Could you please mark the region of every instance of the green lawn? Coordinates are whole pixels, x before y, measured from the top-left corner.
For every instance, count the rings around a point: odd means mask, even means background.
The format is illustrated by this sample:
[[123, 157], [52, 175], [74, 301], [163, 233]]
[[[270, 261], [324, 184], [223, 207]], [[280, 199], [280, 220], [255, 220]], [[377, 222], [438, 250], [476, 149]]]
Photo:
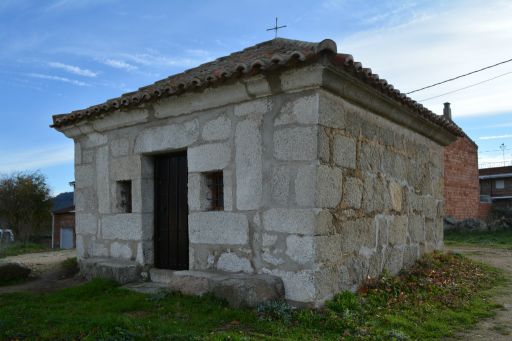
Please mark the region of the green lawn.
[[149, 296], [131, 292], [118, 287], [114, 283], [98, 279], [81, 286], [47, 294], [14, 294], [0, 295], [0, 339], [71, 340], [75, 339], [92, 340], [190, 340], [311, 339], [339, 340], [342, 335], [347, 339], [381, 340], [436, 339], [472, 325], [478, 318], [492, 316], [495, 305], [488, 300], [487, 290], [501, 283], [504, 279], [498, 271], [473, 262], [459, 255], [434, 254], [423, 258], [410, 270], [395, 277], [386, 275], [380, 280], [372, 280], [356, 294], [346, 292], [338, 295], [321, 310], [294, 310], [282, 301], [262, 306], [257, 310], [229, 308], [225, 303], [210, 296], [200, 298], [164, 293]]
[[467, 244], [474, 245], [479, 245], [491, 247], [496, 247], [503, 248], [512, 249], [512, 230], [503, 230], [499, 231], [489, 231], [479, 232], [457, 231], [446, 231], [444, 235], [445, 244], [448, 245]]
[[0, 245], [0, 258], [4, 258], [10, 256], [14, 256], [23, 254], [41, 252], [50, 251], [53, 249], [34, 243], [27, 243], [25, 244], [17, 242], [16, 243], [8, 244], [4, 243]]

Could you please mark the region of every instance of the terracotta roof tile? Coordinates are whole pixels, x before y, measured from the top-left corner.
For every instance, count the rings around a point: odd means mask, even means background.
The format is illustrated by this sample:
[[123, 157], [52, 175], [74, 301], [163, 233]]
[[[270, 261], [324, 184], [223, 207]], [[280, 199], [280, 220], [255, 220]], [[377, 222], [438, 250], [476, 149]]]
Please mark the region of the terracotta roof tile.
[[316, 43], [277, 38], [245, 49], [156, 82], [148, 86], [142, 87], [136, 91], [124, 94], [117, 98], [108, 100], [104, 103], [81, 110], [74, 111], [68, 114], [54, 115], [52, 127], [58, 128], [84, 120], [102, 116], [121, 108], [129, 108], [144, 103], [198, 89], [207, 87], [234, 78], [245, 77], [277, 69], [288, 68], [310, 64], [321, 60], [323, 54], [329, 57], [322, 60], [351, 74], [379, 91], [410, 108], [417, 114], [458, 136], [467, 136], [454, 122], [432, 112], [396, 89], [384, 79], [380, 79], [370, 68], [364, 68], [361, 63], [355, 61], [351, 55], [338, 53], [336, 43], [329, 39]]

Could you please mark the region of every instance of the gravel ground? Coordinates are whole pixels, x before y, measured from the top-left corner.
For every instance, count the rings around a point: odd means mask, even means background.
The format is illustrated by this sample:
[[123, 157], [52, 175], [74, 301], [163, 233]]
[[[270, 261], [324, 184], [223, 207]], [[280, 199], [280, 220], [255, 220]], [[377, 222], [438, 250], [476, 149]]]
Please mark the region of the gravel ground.
[[8, 257], [1, 259], [0, 262], [18, 262], [32, 269], [32, 276], [36, 278], [24, 283], [16, 285], [0, 287], [0, 294], [11, 293], [23, 291], [34, 292], [49, 292], [64, 288], [79, 285], [85, 281], [79, 276], [69, 277], [60, 264], [66, 259], [76, 257], [76, 250], [63, 250], [57, 251], [34, 253]]
[[39, 275], [43, 273], [53, 269], [56, 265], [69, 258], [76, 257], [76, 252], [75, 248], [70, 250], [54, 251], [47, 252], [33, 253], [7, 257], [1, 259], [0, 262], [15, 262], [23, 264], [31, 269], [35, 275]]

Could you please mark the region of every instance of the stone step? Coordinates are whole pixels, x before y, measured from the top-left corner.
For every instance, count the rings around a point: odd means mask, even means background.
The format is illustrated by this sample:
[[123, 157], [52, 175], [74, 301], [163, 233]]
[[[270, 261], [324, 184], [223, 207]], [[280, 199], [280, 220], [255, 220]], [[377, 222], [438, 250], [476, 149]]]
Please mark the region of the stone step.
[[161, 269], [150, 269], [150, 277], [152, 282], [166, 285], [172, 291], [178, 291], [190, 295], [202, 295], [209, 292], [222, 299], [225, 299], [231, 306], [238, 307], [243, 306], [254, 307], [265, 301], [283, 299], [284, 297], [284, 286], [282, 281], [279, 277], [263, 274], [227, 273], [215, 271], [177, 271]]
[[98, 277], [105, 278], [114, 280], [121, 284], [140, 281], [141, 267], [138, 262], [113, 258], [87, 258], [85, 259], [80, 259], [79, 262], [81, 272], [88, 280]]

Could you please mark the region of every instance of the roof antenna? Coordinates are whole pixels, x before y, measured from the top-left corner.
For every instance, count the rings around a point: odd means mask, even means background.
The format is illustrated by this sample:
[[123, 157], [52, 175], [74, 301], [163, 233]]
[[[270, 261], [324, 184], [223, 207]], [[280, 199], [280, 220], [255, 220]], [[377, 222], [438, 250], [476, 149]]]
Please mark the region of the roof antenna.
[[273, 31], [271, 30], [275, 31], [275, 38], [277, 38], [277, 34], [279, 29], [287, 27], [286, 25], [280, 26], [278, 26], [278, 17], [276, 17], [275, 20], [275, 27], [269, 28], [265, 31]]

